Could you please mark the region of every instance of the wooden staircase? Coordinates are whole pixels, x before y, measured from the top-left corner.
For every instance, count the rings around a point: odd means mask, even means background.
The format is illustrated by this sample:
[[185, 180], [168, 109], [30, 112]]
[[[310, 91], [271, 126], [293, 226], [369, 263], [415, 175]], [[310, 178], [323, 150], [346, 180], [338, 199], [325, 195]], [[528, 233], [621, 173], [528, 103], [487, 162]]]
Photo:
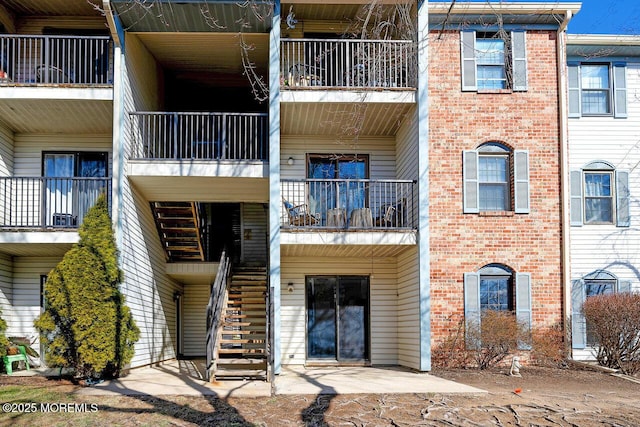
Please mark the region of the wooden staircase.
[[196, 203], [194, 202], [152, 202], [151, 206], [161, 242], [165, 251], [167, 260], [172, 262], [191, 261], [205, 261], [204, 253], [200, 231], [200, 220]]
[[214, 375], [219, 378], [267, 379], [267, 353], [266, 349], [267, 339], [266, 333], [267, 319], [267, 286], [266, 267], [241, 267], [234, 270], [229, 281], [226, 305], [222, 308], [221, 327], [219, 331], [216, 365]]

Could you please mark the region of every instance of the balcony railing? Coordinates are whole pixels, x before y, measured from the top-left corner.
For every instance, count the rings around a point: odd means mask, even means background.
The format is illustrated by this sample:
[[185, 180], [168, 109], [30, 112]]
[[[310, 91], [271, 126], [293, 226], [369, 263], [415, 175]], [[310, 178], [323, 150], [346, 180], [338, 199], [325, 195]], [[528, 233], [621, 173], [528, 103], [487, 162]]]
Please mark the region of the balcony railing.
[[185, 159], [206, 160], [268, 160], [268, 122], [266, 113], [198, 113], [176, 112], [131, 112], [133, 149], [132, 158], [139, 159], [170, 159], [181, 160]]
[[0, 84], [5, 86], [23, 84], [31, 85], [44, 84], [86, 85], [112, 85], [113, 79], [113, 45], [109, 37], [97, 36], [52, 36], [10, 35], [2, 34], [0, 38]]
[[0, 228], [78, 228], [87, 212], [94, 204], [101, 193], [106, 193], [109, 206], [111, 205], [111, 178], [59, 178], [37, 177], [0, 177]]
[[283, 203], [282, 208], [281, 225], [286, 228], [367, 229], [373, 230], [414, 229], [416, 225], [415, 216], [415, 192], [416, 182], [408, 180], [375, 180], [307, 179], [297, 180], [283, 179], [281, 183]]
[[398, 40], [357, 40], [293, 39], [284, 39], [281, 45], [281, 85], [288, 88], [312, 87], [327, 88], [415, 88], [417, 71], [415, 45], [412, 41]]

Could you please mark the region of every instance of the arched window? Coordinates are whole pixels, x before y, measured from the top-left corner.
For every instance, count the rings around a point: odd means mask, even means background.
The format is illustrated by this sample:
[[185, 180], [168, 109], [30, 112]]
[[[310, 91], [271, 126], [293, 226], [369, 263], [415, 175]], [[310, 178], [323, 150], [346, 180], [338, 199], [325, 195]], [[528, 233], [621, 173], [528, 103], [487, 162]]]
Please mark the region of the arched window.
[[489, 142], [481, 145], [475, 150], [463, 151], [463, 163], [464, 197], [463, 204], [465, 213], [474, 213], [492, 211], [513, 211], [517, 213], [529, 213], [529, 171], [528, 150], [512, 150], [504, 145], [497, 142]]
[[614, 224], [620, 227], [630, 227], [629, 198], [629, 175], [627, 171], [618, 170], [610, 163], [603, 161], [595, 161], [585, 165], [581, 170], [571, 170], [571, 226], [607, 224]]
[[626, 280], [620, 280], [613, 274], [605, 270], [596, 270], [578, 279], [572, 280], [572, 347], [575, 349], [583, 349], [587, 347], [593, 347], [596, 343], [594, 337], [589, 333], [589, 329], [582, 311], [582, 307], [585, 300], [590, 297], [597, 295], [609, 294], [619, 292], [631, 292], [631, 282]]
[[481, 314], [483, 310], [507, 310], [515, 312], [517, 320], [530, 329], [532, 324], [531, 297], [531, 275], [527, 273], [518, 273], [503, 264], [496, 263], [486, 265], [475, 272], [464, 274], [464, 312], [467, 325], [472, 324], [479, 325], [481, 321]]

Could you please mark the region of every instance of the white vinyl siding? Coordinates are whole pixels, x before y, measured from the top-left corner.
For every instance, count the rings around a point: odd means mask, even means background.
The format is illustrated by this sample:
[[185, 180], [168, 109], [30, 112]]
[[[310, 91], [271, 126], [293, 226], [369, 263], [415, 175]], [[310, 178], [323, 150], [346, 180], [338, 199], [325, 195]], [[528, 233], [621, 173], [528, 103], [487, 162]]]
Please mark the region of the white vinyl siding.
[[[13, 175], [23, 177], [37, 177], [42, 176], [42, 151], [70, 152], [91, 151], [112, 153], [112, 137], [109, 135], [47, 135], [15, 134], [14, 162], [14, 170]], [[108, 176], [112, 176], [112, 163], [111, 156], [109, 153], [108, 158], [109, 167]]]
[[[616, 120], [613, 116], [583, 117], [579, 120], [569, 120], [569, 170], [579, 171], [591, 162], [598, 161], [606, 161], [615, 167], [616, 171], [629, 171], [629, 190], [631, 201], [629, 208], [629, 228], [618, 228], [616, 224], [570, 227], [570, 239], [571, 279], [578, 279], [598, 269], [605, 269], [614, 274], [621, 281], [631, 281], [633, 289], [640, 290], [640, 282], [635, 272], [640, 266], [640, 253], [637, 249], [640, 245], [640, 204], [634, 202], [640, 195], [640, 173], [637, 166], [640, 162], [640, 152], [637, 148], [638, 138], [640, 134], [640, 101], [635, 97], [629, 95], [627, 108], [628, 120]], [[630, 94], [640, 92], [640, 63], [627, 63], [627, 89]]]
[[[419, 175], [418, 170], [418, 147], [419, 146], [417, 112], [413, 109], [407, 113], [406, 117], [400, 127], [396, 136], [396, 161], [397, 179], [417, 180]], [[412, 203], [414, 212], [411, 212], [411, 217], [417, 220], [417, 216], [418, 203]], [[417, 186], [415, 196], [417, 197]]]
[[416, 248], [412, 248], [398, 256], [397, 271], [397, 285], [398, 291], [397, 312], [398, 344], [398, 364], [409, 367], [413, 369], [420, 369], [420, 339], [423, 338], [420, 334], [419, 296], [419, 270], [418, 266], [419, 260], [418, 254]]
[[6, 321], [8, 326], [13, 324], [12, 318], [13, 312], [12, 302], [13, 300], [13, 261], [11, 256], [6, 254], [0, 254], [0, 308], [1, 312], [0, 316]]
[[47, 274], [60, 262], [62, 258], [54, 257], [14, 257], [13, 262], [13, 312], [7, 335], [20, 336], [38, 335], [33, 325], [33, 321], [41, 314], [40, 297], [40, 277]]
[[[370, 351], [371, 363], [377, 365], [400, 364], [398, 357], [397, 300], [397, 280], [396, 275], [397, 267], [395, 258], [345, 258], [283, 257], [281, 264], [281, 328], [282, 364], [304, 364], [306, 355], [306, 322], [305, 277], [311, 275], [350, 275], [367, 276], [374, 275], [370, 279]], [[290, 282], [294, 287], [294, 292], [287, 292]]]
[[267, 255], [267, 215], [266, 206], [260, 204], [242, 203], [242, 261], [249, 263], [258, 263], [262, 265], [266, 265]]
[[[332, 138], [309, 136], [303, 137], [283, 137], [281, 143], [281, 179], [306, 179], [306, 170], [307, 154], [319, 154], [328, 153], [369, 155], [369, 179], [396, 179], [396, 151], [394, 137], [364, 137], [359, 139], [357, 146], [350, 144], [341, 143]], [[294, 165], [288, 165], [287, 161], [290, 156], [294, 159]]]
[[202, 357], [206, 355], [206, 309], [208, 302], [210, 285], [185, 285], [182, 300], [182, 354], [186, 357]]
[[13, 175], [14, 161], [14, 134], [4, 126], [0, 124], [0, 176], [9, 176]]
[[[161, 245], [148, 201], [135, 190], [125, 175], [120, 181], [120, 195], [116, 195], [119, 224], [122, 231], [118, 238], [120, 248], [121, 266], [125, 273], [125, 278], [122, 287], [128, 305], [141, 332], [140, 339], [136, 344], [134, 357], [131, 363], [134, 367], [173, 358], [176, 354], [176, 307], [173, 297], [174, 291], [182, 291], [182, 286], [165, 274], [165, 255]], [[126, 171], [127, 157], [131, 151], [128, 112], [139, 110], [158, 110], [161, 106], [159, 81], [161, 73], [153, 57], [140, 42], [136, 35], [126, 34], [126, 61], [123, 65], [124, 79], [122, 88], [114, 86], [114, 92], [123, 94], [124, 128], [115, 132], [116, 152], [121, 152], [125, 163], [122, 169]]]

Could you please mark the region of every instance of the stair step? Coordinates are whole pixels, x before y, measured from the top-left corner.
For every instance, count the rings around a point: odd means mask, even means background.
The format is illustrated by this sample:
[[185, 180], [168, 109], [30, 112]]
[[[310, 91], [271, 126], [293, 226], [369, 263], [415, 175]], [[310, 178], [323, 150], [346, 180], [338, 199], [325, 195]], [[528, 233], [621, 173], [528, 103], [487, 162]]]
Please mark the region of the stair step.
[[234, 335], [247, 336], [251, 338], [251, 339], [262, 340], [266, 339], [266, 335], [264, 330], [260, 331], [261, 330], [222, 330], [220, 334], [224, 336], [229, 335]]
[[262, 281], [266, 280], [266, 275], [264, 274], [258, 274], [254, 275], [248, 274], [232, 274], [231, 278], [232, 278], [233, 281], [239, 280], [254, 281]]
[[[231, 339], [223, 338], [221, 339], [220, 340], [220, 344], [243, 344], [243, 348], [245, 348], [244, 344], [245, 345], [252, 344], [262, 346], [262, 347], [256, 347], [258, 348], [262, 348], [264, 345], [264, 339], [247, 339], [233, 338]], [[222, 334], [225, 335], [227, 334]], [[255, 347], [250, 347], [253, 348]]]
[[228, 305], [233, 307], [240, 306], [247, 308], [247, 307], [251, 307], [260, 308], [260, 307], [265, 308], [266, 306], [264, 298], [260, 299], [259, 298], [249, 299], [240, 299], [228, 300]]
[[262, 320], [246, 321], [241, 322], [239, 321], [235, 322], [235, 321], [230, 322], [224, 321], [222, 325], [225, 327], [240, 327], [244, 330], [260, 330], [264, 331], [267, 322], [263, 319]]
[[264, 348], [221, 348], [217, 351], [221, 354], [250, 354], [253, 356], [259, 354], [264, 354], [265, 350]]

